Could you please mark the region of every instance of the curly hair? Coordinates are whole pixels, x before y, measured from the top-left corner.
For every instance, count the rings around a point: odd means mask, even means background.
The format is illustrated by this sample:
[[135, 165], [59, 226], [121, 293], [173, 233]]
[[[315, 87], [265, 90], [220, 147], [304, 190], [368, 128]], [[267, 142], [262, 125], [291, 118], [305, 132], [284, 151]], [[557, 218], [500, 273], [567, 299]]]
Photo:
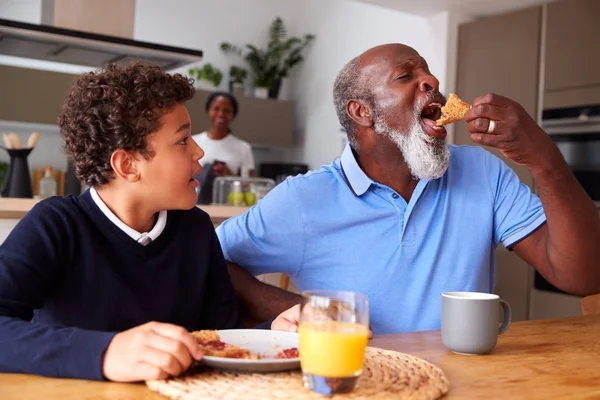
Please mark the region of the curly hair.
[[185, 102], [192, 98], [195, 92], [191, 79], [178, 74], [170, 75], [157, 66], [151, 66], [135, 63], [124, 67], [112, 64], [102, 69], [81, 75], [75, 78], [63, 104], [58, 123], [65, 141], [64, 148], [66, 154], [73, 162], [77, 178], [88, 186], [97, 187], [107, 183], [115, 177], [110, 162], [112, 153], [118, 149], [139, 153], [148, 159], [152, 158], [154, 154], [147, 148], [147, 136], [161, 128], [161, 117], [177, 105]]

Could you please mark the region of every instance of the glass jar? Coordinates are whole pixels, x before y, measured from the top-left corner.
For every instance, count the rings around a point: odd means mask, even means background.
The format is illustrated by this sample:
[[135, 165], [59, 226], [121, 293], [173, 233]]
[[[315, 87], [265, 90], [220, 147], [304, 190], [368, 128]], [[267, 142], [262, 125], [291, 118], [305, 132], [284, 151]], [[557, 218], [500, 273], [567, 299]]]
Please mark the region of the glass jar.
[[213, 204], [218, 204], [236, 206], [252, 206], [265, 196], [275, 185], [274, 180], [267, 178], [245, 178], [234, 176], [218, 177], [214, 180], [213, 188]]

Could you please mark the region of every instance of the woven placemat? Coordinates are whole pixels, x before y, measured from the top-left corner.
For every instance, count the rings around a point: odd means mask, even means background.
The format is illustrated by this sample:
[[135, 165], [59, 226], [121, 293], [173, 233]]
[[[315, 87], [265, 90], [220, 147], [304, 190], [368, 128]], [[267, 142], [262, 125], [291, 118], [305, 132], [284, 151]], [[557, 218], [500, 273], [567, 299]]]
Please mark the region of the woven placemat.
[[[173, 399], [188, 400], [289, 399], [322, 399], [327, 398], [304, 388], [300, 370], [286, 372], [261, 374], [255, 373], [234, 373], [202, 368], [175, 379], [146, 381], [149, 388]], [[446, 394], [449, 388], [449, 383], [441, 369], [419, 358], [397, 352], [367, 347], [364, 367], [355, 390], [349, 394], [333, 396], [334, 399], [436, 399]]]

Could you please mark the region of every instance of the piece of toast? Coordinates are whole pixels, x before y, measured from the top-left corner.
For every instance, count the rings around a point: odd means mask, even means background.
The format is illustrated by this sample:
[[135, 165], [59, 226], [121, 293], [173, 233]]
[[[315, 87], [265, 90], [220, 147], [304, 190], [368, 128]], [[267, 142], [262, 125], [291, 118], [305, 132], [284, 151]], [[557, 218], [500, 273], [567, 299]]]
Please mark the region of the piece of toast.
[[210, 356], [227, 358], [248, 359], [260, 359], [259, 355], [251, 354], [251, 351], [238, 346], [222, 342], [216, 330], [203, 330], [191, 332], [191, 333], [197, 341], [205, 356]]
[[469, 104], [460, 99], [456, 94], [450, 93], [449, 97], [445, 105], [441, 109], [443, 114], [436, 122], [436, 126], [443, 126], [463, 119], [467, 111], [471, 108]]

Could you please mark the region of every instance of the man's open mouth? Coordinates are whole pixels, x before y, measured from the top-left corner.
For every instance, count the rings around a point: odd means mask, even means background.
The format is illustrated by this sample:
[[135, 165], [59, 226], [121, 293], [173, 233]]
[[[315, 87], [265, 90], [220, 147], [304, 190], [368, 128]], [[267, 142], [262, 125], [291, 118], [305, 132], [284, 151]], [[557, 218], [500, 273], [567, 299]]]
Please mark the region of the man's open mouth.
[[421, 118], [436, 121], [441, 117], [442, 113], [441, 109], [442, 105], [442, 104], [438, 102], [434, 102], [429, 104], [422, 110], [421, 114]]
[[436, 122], [442, 115], [441, 108], [443, 104], [443, 100], [434, 99], [423, 108], [420, 114], [421, 122], [423, 126], [426, 133], [430, 136], [439, 139], [445, 139], [447, 134], [446, 129], [442, 126], [437, 126]]

